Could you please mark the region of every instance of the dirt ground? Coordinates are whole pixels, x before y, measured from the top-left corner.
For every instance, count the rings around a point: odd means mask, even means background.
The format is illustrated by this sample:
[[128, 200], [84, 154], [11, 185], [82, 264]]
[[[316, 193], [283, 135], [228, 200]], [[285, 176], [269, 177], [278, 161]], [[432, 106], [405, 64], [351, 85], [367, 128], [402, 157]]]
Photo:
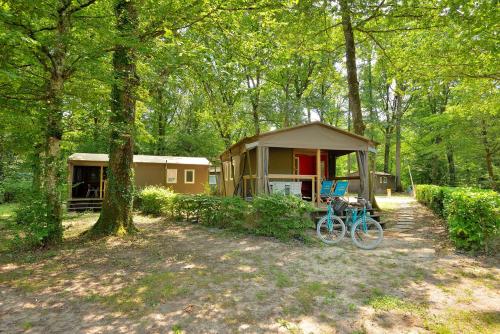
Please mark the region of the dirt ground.
[[426, 209], [407, 197], [382, 198], [378, 201], [385, 210], [383, 220], [388, 223], [383, 242], [377, 250], [365, 251], [355, 248], [347, 238], [337, 246], [326, 246], [320, 243], [281, 242], [273, 239], [241, 235], [187, 223], [169, 223], [159, 218], [137, 216], [135, 221], [141, 232], [136, 236], [124, 239], [113, 238], [91, 242], [82, 242], [74, 237], [93, 223], [98, 215], [90, 214], [75, 216], [65, 221], [67, 241], [62, 248], [28, 253], [0, 253], [0, 333], [312, 333], [500, 333], [499, 258], [474, 257], [458, 253], [446, 242], [446, 233], [437, 219]]

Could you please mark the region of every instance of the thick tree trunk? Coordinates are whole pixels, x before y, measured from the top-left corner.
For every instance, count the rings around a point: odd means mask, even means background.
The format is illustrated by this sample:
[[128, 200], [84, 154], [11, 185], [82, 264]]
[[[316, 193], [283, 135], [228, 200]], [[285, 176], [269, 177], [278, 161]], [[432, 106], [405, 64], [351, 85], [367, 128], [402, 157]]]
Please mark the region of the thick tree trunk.
[[351, 16], [349, 5], [349, 1], [345, 0], [341, 0], [340, 3], [343, 30], [344, 34], [346, 53], [346, 63], [348, 87], [349, 107], [352, 117], [354, 132], [359, 135], [364, 135], [365, 126], [362, 118], [361, 103], [359, 93], [359, 84], [357, 76], [356, 59], [355, 44], [354, 35], [351, 22]]
[[[109, 163], [108, 170], [108, 182], [100, 218], [90, 231], [91, 236], [114, 235], [121, 235], [133, 233], [136, 229], [133, 223], [133, 195], [134, 191], [133, 162], [133, 135], [135, 115], [136, 91], [138, 84], [138, 78], [136, 72], [136, 56], [133, 48], [125, 45], [117, 45], [113, 55], [114, 82], [112, 86], [111, 99], [111, 114], [110, 118], [111, 132]], [[116, 27], [118, 34], [125, 38], [135, 38], [138, 26], [138, 18], [134, 2], [129, 0], [116, 0], [114, 9], [117, 20]]]
[[[43, 158], [42, 179], [43, 181], [42, 194], [46, 207], [46, 222], [48, 229], [48, 235], [43, 239], [43, 244], [56, 244], [62, 242], [62, 235], [63, 231], [62, 224], [62, 213], [61, 196], [59, 187], [62, 181], [60, 173], [61, 169], [60, 144], [63, 135], [62, 122], [62, 94], [64, 82], [60, 68], [55, 70], [48, 85], [47, 104], [48, 108], [47, 121], [45, 132], [45, 139], [43, 151]], [[63, 64], [63, 59], [59, 61]]]
[[51, 61], [50, 78], [47, 83], [46, 92], [46, 107], [44, 137], [42, 148], [41, 185], [41, 195], [45, 205], [46, 216], [47, 236], [41, 241], [45, 245], [50, 245], [62, 242], [63, 231], [62, 224], [62, 208], [60, 188], [62, 181], [60, 173], [62, 168], [62, 160], [60, 156], [60, 144], [63, 134], [63, 92], [64, 84], [68, 74], [66, 66], [67, 51], [66, 40], [70, 25], [70, 19], [66, 10], [67, 8], [66, 4], [62, 4], [62, 7], [58, 11], [56, 30], [56, 43], [51, 51], [49, 51]]

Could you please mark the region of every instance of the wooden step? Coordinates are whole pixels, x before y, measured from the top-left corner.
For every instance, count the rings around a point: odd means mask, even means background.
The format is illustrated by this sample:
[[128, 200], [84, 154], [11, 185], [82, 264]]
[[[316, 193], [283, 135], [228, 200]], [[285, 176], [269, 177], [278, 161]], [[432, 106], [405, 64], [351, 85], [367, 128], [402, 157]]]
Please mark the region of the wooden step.
[[90, 198], [88, 199], [69, 199], [67, 205], [68, 211], [100, 211], [102, 207], [102, 199]]

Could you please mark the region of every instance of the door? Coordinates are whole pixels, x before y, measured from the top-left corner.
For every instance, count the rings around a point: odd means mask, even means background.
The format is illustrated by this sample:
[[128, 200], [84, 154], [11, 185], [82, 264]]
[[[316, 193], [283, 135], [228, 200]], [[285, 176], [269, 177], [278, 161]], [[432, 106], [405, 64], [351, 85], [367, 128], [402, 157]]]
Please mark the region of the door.
[[[295, 155], [298, 159], [298, 167], [299, 175], [316, 175], [316, 155], [300, 154]], [[305, 197], [312, 197], [312, 185], [311, 181], [302, 180], [302, 195]], [[321, 172], [322, 178], [326, 178], [327, 168], [327, 154], [321, 154]]]

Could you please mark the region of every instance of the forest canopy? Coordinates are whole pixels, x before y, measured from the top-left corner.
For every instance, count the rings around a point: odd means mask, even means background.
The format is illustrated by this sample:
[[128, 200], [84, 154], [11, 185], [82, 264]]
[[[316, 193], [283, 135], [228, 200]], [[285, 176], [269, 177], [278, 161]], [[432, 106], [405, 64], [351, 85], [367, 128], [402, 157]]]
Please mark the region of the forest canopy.
[[[409, 184], [408, 173], [410, 168], [416, 183], [469, 186], [497, 189], [500, 160], [498, 152], [500, 142], [499, 49], [499, 6], [497, 1], [431, 0], [424, 1], [358, 0], [352, 1], [276, 0], [154, 0], [1, 0], [0, 7], [0, 192], [3, 201], [23, 187], [41, 195], [38, 208], [47, 213], [47, 221], [60, 221], [67, 157], [74, 152], [110, 153], [115, 156], [116, 188], [130, 183], [131, 173], [116, 173], [126, 167], [129, 154], [205, 156], [217, 165], [220, 152], [245, 136], [318, 120], [371, 138], [379, 143], [376, 164], [378, 170], [398, 175], [400, 191]], [[132, 193], [125, 193], [107, 203], [127, 205]], [[54, 231], [56, 242], [62, 233], [57, 226]], [[124, 221], [130, 219], [127, 213], [117, 211]], [[348, 173], [348, 161], [339, 168]]]

